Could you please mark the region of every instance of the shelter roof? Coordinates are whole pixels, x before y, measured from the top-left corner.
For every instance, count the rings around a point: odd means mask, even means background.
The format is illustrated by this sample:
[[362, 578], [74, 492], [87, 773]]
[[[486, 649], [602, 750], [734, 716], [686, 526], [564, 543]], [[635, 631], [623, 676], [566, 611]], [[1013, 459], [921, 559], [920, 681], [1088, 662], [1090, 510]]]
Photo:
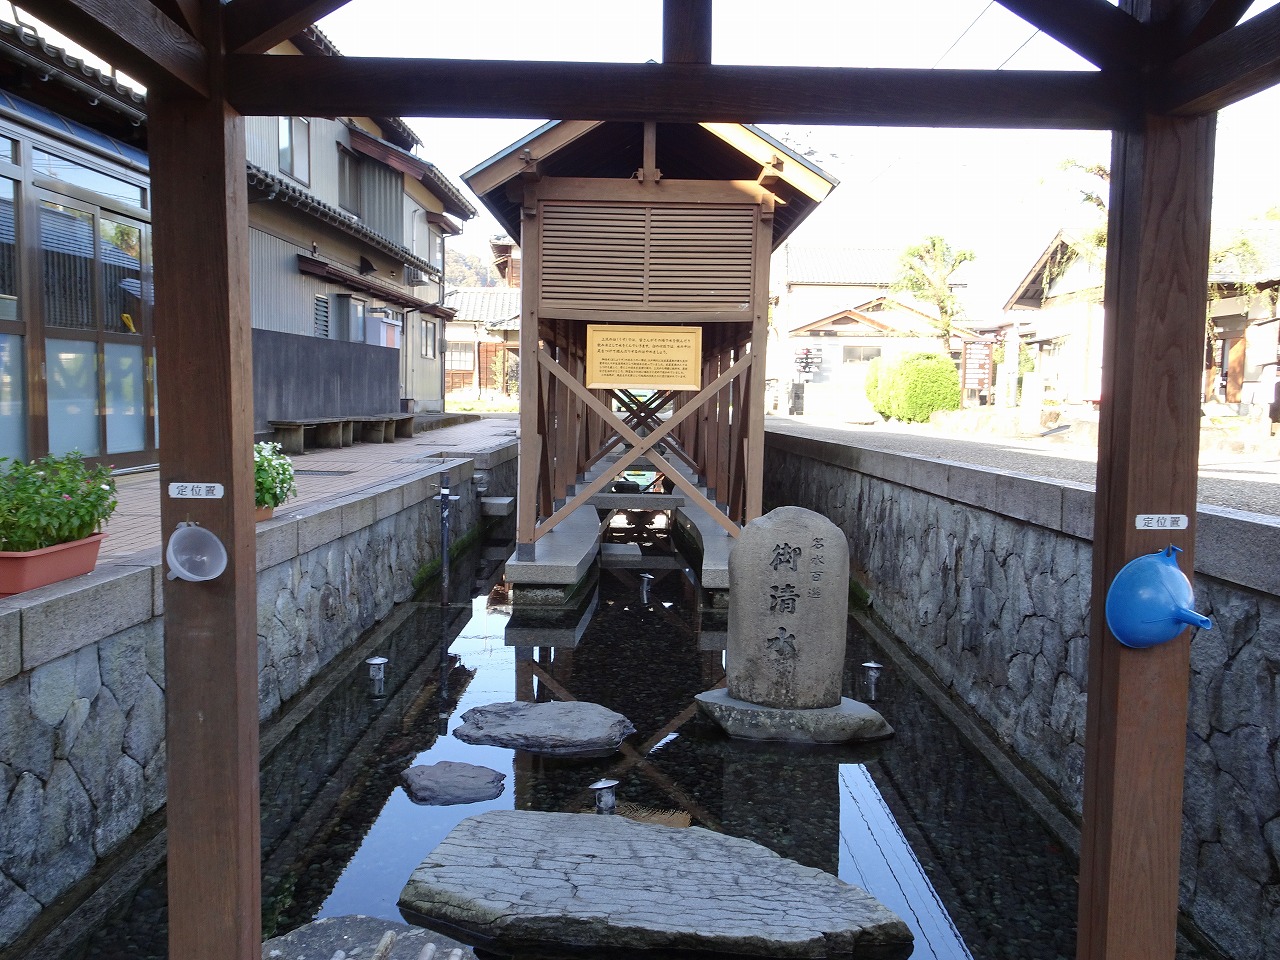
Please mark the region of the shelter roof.
[[[759, 180], [765, 167], [774, 179], [770, 188], [783, 202], [774, 209], [773, 244], [775, 250], [839, 182], [782, 143], [752, 125], [728, 123], [658, 123], [656, 133], [656, 164], [664, 180]], [[520, 236], [520, 199], [509, 196], [506, 185], [524, 176], [629, 179], [643, 166], [644, 124], [640, 122], [606, 121], [552, 121], [538, 128], [462, 175], [464, 179], [512, 238]]]
[[[446, 291], [444, 304], [456, 311], [454, 319], [458, 321], [484, 324], [487, 329], [517, 329], [521, 310], [521, 292], [519, 288], [494, 286], [490, 287], [459, 287]], [[508, 327], [503, 325], [513, 321], [516, 326]]]

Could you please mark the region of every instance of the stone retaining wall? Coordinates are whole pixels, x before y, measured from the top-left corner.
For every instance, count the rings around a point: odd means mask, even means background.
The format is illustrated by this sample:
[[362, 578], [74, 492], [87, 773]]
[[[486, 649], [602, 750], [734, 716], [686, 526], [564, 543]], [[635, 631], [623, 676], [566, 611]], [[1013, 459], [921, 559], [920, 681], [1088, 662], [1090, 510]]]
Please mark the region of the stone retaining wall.
[[[825, 513], [843, 529], [850, 542], [852, 576], [870, 591], [876, 615], [933, 671], [940, 683], [984, 720], [1007, 747], [1041, 774], [1078, 818], [1081, 808], [1093, 518], [1092, 488], [958, 464], [926, 460], [769, 431], [764, 466], [766, 507], [790, 502]], [[1280, 521], [1222, 509], [1202, 508], [1197, 516], [1196, 604], [1215, 624], [1193, 638], [1180, 904], [1201, 930], [1237, 960], [1280, 956], [1280, 647]]]
[[[165, 802], [164, 679], [162, 566], [158, 549], [131, 562], [103, 564], [92, 574], [0, 601], [0, 947], [12, 942], [43, 909], [85, 876]], [[455, 501], [451, 521], [455, 538], [480, 519], [470, 460], [434, 460], [411, 476], [320, 505], [281, 512], [257, 528], [260, 715], [265, 719], [312, 680], [339, 653], [412, 593], [416, 573], [439, 556], [438, 475], [448, 470]]]

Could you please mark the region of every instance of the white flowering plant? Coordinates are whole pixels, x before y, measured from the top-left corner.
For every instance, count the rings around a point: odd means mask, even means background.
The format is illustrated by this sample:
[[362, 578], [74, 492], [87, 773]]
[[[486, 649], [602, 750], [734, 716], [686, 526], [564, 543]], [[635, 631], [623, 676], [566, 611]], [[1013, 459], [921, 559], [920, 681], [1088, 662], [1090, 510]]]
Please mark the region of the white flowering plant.
[[281, 444], [273, 442], [259, 442], [254, 445], [255, 493], [255, 506], [260, 507], [277, 507], [296, 494], [294, 470], [291, 458], [282, 452]]
[[116, 485], [109, 467], [101, 464], [89, 465], [78, 451], [62, 455], [49, 455], [30, 462], [0, 457], [0, 552], [26, 552], [86, 538], [100, 531], [117, 507]]

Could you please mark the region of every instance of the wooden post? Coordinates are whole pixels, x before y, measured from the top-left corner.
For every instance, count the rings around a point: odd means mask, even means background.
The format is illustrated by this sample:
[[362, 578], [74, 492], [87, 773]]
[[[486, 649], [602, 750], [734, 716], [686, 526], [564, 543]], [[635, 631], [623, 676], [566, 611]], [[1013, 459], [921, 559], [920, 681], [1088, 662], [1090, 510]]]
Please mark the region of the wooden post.
[[535, 533], [539, 509], [540, 466], [543, 453], [543, 439], [540, 432], [539, 402], [542, 373], [538, 361], [539, 319], [536, 309], [540, 280], [538, 222], [531, 207], [522, 216], [521, 242], [524, 258], [521, 269], [522, 273], [520, 344], [519, 419], [520, 427], [518, 470], [517, 523], [517, 558], [526, 561], [535, 560]]
[[[1078, 943], [1078, 960], [1166, 960], [1174, 955], [1189, 668], [1189, 636], [1144, 651], [1123, 648], [1107, 630], [1104, 612], [1105, 593], [1121, 567], [1136, 557], [1174, 544], [1184, 551], [1179, 564], [1189, 576], [1194, 567], [1197, 463], [1215, 119], [1211, 117], [1185, 118], [1149, 116], [1114, 136], [1107, 266], [1103, 380], [1094, 541]], [[1135, 529], [1136, 514], [1184, 514], [1191, 523], [1186, 530], [1157, 532]]]
[[712, 49], [712, 0], [663, 0], [663, 62], [670, 63], [678, 62], [710, 64]]
[[[180, 521], [195, 521], [217, 535], [228, 549], [228, 565], [223, 575], [209, 582], [166, 581], [164, 618], [167, 704], [169, 955], [187, 960], [254, 960], [261, 956], [258, 706], [252, 407], [252, 371], [244, 120], [219, 99], [180, 99], [152, 89], [148, 99], [156, 285], [155, 323], [159, 350], [161, 522], [166, 541]], [[221, 483], [225, 492], [223, 499], [173, 500], [164, 494], [171, 482]]]

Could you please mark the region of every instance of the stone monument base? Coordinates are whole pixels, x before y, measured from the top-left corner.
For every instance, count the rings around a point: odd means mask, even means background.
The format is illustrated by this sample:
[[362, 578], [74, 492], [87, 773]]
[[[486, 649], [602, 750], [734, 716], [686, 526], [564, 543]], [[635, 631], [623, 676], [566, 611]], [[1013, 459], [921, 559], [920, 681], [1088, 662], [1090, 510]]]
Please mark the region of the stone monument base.
[[731, 737], [744, 739], [826, 743], [837, 743], [883, 739], [893, 734], [893, 729], [876, 710], [861, 702], [842, 697], [839, 706], [809, 709], [772, 708], [734, 699], [722, 688], [695, 695], [700, 708]]

